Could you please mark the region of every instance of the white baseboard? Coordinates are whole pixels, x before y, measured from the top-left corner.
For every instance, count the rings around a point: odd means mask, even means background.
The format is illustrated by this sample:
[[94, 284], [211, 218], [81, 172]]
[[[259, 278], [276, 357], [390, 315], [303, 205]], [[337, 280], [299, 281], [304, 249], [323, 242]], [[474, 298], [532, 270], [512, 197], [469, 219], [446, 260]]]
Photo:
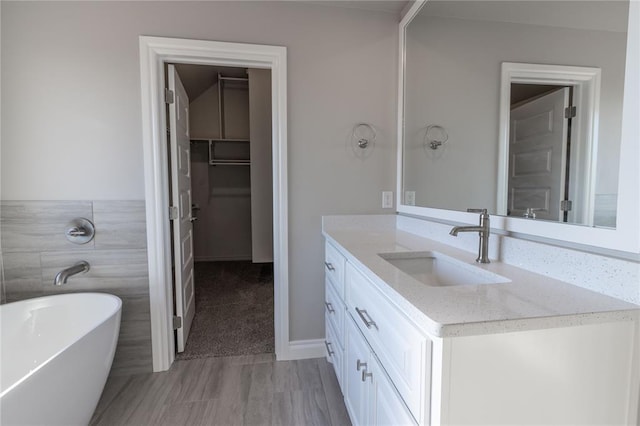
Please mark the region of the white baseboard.
[[289, 346], [288, 353], [283, 355], [282, 357], [278, 357], [278, 360], [293, 360], [315, 358], [321, 358], [326, 356], [325, 341], [324, 339], [311, 339], [307, 340], [290, 341]]

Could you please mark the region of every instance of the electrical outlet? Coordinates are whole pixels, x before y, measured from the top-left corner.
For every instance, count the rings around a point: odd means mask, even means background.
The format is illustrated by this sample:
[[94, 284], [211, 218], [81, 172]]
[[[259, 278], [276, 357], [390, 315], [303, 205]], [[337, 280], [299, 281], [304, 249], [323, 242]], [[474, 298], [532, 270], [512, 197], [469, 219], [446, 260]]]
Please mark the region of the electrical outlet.
[[404, 204], [410, 206], [415, 206], [415, 191], [405, 191]]
[[393, 208], [393, 192], [391, 191], [383, 191], [382, 194], [382, 208]]

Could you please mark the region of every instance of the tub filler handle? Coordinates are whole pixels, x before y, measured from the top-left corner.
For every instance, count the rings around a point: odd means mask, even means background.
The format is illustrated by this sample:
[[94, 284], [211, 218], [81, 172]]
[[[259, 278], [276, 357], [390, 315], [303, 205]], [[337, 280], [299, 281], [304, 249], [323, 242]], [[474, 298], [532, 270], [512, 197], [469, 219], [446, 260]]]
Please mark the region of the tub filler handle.
[[54, 285], [59, 286], [66, 283], [69, 277], [81, 273], [85, 273], [90, 270], [90, 266], [88, 262], [84, 261], [81, 261], [70, 267], [64, 269], [57, 274], [54, 279]]

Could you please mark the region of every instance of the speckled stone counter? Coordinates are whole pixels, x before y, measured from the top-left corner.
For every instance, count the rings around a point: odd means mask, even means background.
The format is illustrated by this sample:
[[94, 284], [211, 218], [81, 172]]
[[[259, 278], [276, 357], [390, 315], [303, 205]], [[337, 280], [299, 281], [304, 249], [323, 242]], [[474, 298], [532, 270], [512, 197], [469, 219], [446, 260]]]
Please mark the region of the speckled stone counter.
[[[464, 336], [570, 326], [616, 321], [639, 320], [640, 306], [626, 302], [500, 262], [494, 262], [485, 265], [477, 264], [474, 255], [448, 245], [396, 229], [394, 216], [389, 216], [372, 216], [371, 220], [362, 220], [362, 216], [350, 223], [348, 219], [339, 221], [323, 220], [323, 234], [328, 242], [332, 244], [344, 254], [348, 261], [369, 278], [381, 291], [425, 332], [436, 337]], [[378, 255], [382, 253], [407, 252], [413, 251], [435, 251], [507, 278], [509, 282], [493, 284], [467, 285], [433, 287], [422, 283], [401, 271]]]

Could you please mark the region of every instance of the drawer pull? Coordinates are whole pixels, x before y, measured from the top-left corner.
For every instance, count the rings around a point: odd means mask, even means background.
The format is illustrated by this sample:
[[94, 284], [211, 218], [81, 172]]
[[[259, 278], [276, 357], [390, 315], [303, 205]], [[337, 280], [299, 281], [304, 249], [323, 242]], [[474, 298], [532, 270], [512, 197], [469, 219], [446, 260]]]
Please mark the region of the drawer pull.
[[336, 311], [333, 308], [331, 303], [329, 302], [325, 302], [325, 306], [326, 306], [328, 312], [330, 313], [334, 313]]
[[358, 358], [357, 363], [357, 371], [361, 371], [360, 370], [361, 367], [365, 367], [365, 371], [366, 370], [367, 364], [366, 362], [361, 362]]
[[366, 369], [365, 368], [362, 372], [362, 382], [365, 382], [367, 377], [373, 377], [373, 375], [372, 373], [368, 373]]
[[[355, 309], [359, 316], [366, 326], [367, 328], [371, 328], [372, 326], [378, 329], [377, 324], [371, 319], [366, 310], [362, 310], [356, 307]], [[367, 318], [369, 319], [365, 318], [365, 314]]]
[[327, 350], [327, 354], [328, 352], [329, 356], [331, 356], [335, 353], [331, 350], [330, 345], [331, 347], [331, 343], [330, 343], [326, 341], [325, 340], [325, 345]]
[[329, 271], [335, 271], [335, 267], [329, 262], [325, 262], [325, 265]]

